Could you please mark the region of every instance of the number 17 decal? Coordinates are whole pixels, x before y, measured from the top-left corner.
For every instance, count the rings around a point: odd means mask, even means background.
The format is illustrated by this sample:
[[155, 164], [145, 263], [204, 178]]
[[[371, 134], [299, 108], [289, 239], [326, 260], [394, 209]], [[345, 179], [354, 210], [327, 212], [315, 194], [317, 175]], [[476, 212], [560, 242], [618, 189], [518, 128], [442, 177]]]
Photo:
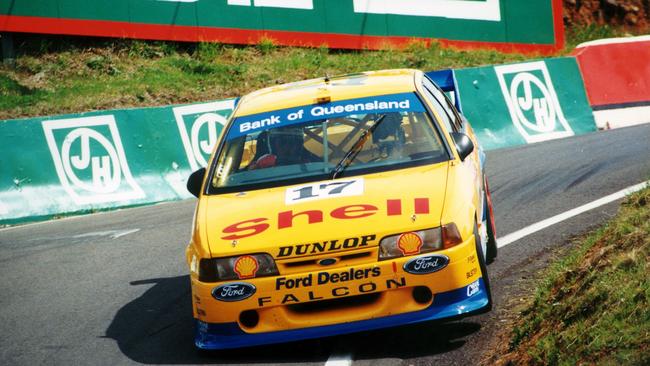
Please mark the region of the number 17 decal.
[[364, 181], [362, 177], [358, 179], [334, 181], [332, 182], [323, 182], [289, 188], [286, 190], [285, 203], [288, 205], [309, 201], [340, 197], [354, 196], [363, 194], [364, 190]]

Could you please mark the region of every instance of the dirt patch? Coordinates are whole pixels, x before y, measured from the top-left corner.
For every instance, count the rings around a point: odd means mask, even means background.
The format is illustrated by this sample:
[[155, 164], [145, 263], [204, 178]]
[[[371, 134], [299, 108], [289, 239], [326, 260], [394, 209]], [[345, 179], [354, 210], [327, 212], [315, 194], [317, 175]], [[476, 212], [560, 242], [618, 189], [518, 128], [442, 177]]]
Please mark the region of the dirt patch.
[[564, 22], [566, 26], [599, 25], [622, 26], [631, 30], [642, 31], [647, 30], [650, 24], [650, 0], [564, 0]]

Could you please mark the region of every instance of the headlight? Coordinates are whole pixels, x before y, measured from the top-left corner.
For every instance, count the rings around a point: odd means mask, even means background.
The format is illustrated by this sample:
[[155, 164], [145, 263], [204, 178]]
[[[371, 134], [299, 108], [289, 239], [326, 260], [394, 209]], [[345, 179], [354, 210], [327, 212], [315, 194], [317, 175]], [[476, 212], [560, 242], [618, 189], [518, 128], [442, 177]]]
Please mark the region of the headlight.
[[223, 258], [201, 259], [199, 269], [199, 280], [203, 282], [213, 282], [235, 280], [278, 275], [278, 270], [272, 257], [267, 254], [253, 254]]
[[462, 240], [455, 224], [451, 223], [441, 227], [412, 232], [408, 232], [383, 238], [379, 245], [379, 260], [383, 260], [429, 252], [450, 248], [461, 243]]

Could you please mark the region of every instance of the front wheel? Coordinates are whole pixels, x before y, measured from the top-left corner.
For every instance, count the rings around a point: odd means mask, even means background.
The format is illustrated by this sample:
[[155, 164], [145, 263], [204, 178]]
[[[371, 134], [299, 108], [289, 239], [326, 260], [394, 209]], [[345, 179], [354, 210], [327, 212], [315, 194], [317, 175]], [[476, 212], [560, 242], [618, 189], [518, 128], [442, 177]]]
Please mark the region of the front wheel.
[[486, 258], [486, 262], [488, 265], [494, 262], [495, 258], [496, 260], [498, 250], [496, 238], [496, 230], [493, 213], [493, 209], [491, 197], [487, 180], [487, 178], [485, 179], [484, 194], [484, 207], [486, 219], [487, 233], [487, 241], [486, 245], [487, 249]]
[[487, 268], [487, 263], [484, 256], [481, 243], [481, 238], [478, 232], [478, 225], [475, 223], [474, 231], [476, 251], [480, 269], [482, 274], [483, 281], [487, 292], [488, 300], [487, 310], [490, 310], [492, 307], [492, 301], [490, 283]]

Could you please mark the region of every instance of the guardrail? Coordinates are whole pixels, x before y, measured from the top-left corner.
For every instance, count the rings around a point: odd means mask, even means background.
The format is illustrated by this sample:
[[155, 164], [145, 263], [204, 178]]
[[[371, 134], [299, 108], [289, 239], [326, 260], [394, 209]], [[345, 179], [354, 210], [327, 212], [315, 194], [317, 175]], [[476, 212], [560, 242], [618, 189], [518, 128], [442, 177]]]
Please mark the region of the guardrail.
[[[0, 121], [0, 167], [0, 225], [74, 214], [188, 198], [184, 183], [191, 172], [205, 165], [218, 136], [236, 103], [235, 99], [204, 103], [153, 108], [103, 111], [71, 115]], [[456, 82], [457, 93], [453, 97], [471, 122], [484, 148], [493, 149], [576, 135], [596, 130], [592, 114], [575, 58], [568, 57], [514, 64], [438, 72], [435, 77], [442, 83]]]

